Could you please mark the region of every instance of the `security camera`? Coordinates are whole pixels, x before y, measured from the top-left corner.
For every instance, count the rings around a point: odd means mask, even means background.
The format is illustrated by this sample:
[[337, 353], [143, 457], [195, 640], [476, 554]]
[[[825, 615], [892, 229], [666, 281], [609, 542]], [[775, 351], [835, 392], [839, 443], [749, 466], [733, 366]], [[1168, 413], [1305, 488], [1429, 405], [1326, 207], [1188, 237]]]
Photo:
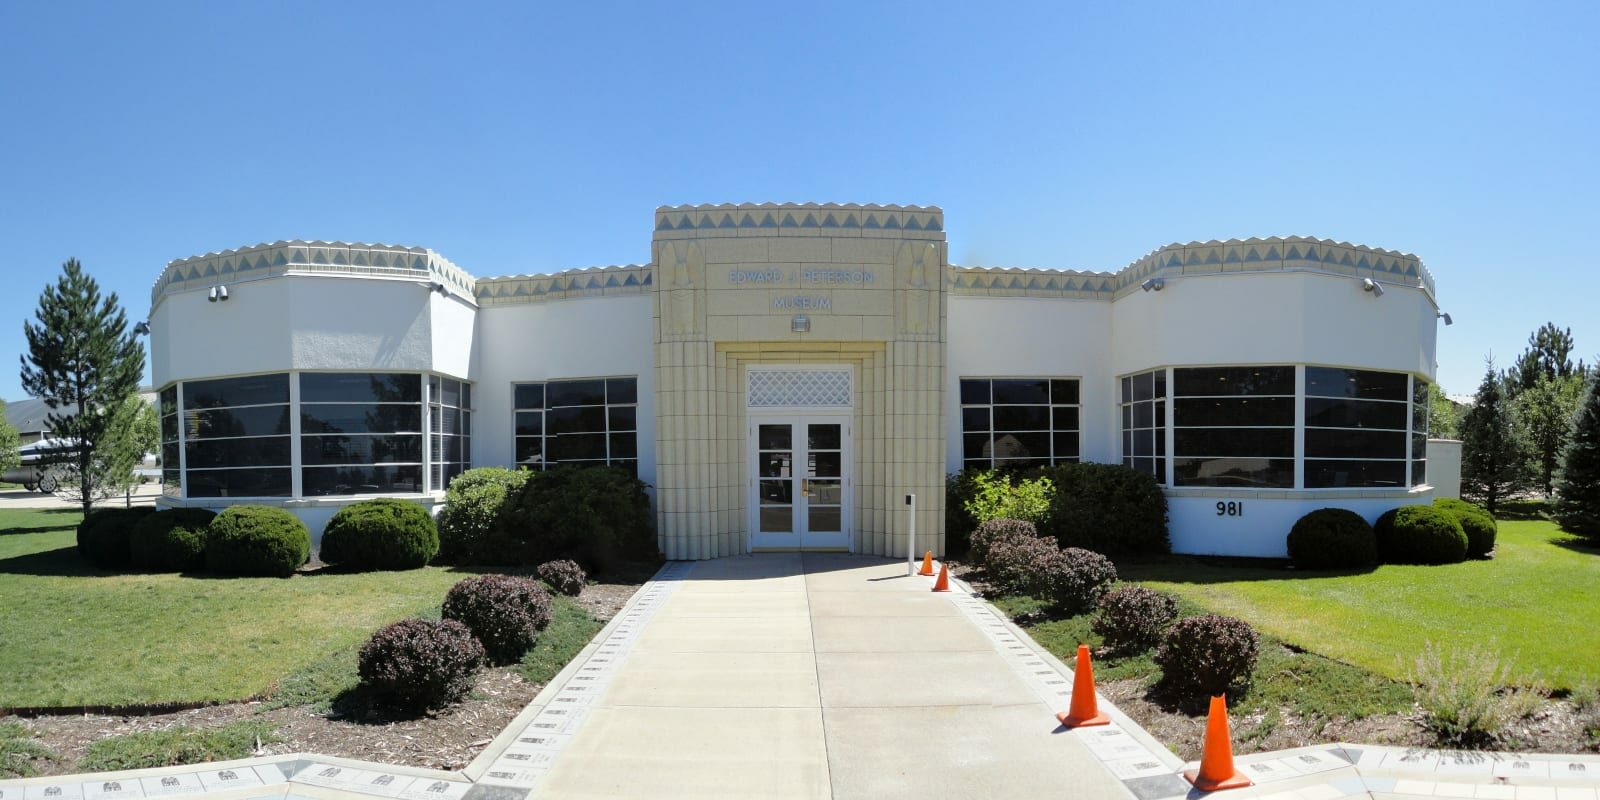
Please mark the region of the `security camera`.
[[1364, 278], [1362, 282], [1362, 287], [1363, 291], [1370, 292], [1376, 297], [1380, 297], [1385, 293], [1382, 285], [1370, 278]]
[[1146, 292], [1155, 291], [1160, 292], [1164, 286], [1164, 278], [1157, 277], [1153, 277], [1147, 279], [1140, 284], [1140, 289]]

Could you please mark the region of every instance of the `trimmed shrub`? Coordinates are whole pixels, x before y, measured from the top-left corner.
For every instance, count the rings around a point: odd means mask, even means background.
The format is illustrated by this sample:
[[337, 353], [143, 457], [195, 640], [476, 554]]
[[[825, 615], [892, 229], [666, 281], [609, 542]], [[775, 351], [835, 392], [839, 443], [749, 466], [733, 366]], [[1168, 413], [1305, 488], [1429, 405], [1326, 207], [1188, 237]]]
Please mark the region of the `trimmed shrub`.
[[311, 542], [309, 530], [295, 515], [281, 508], [257, 505], [239, 505], [229, 507], [213, 519], [207, 529], [205, 555], [206, 568], [211, 571], [230, 574], [287, 577], [309, 560]]
[[1385, 563], [1408, 564], [1440, 564], [1464, 561], [1467, 554], [1467, 538], [1462, 526], [1451, 514], [1428, 505], [1409, 505], [1385, 512], [1377, 521], [1375, 528], [1379, 557]]
[[377, 694], [399, 705], [419, 709], [436, 708], [464, 698], [472, 688], [471, 676], [484, 662], [484, 649], [464, 624], [450, 619], [436, 621], [414, 618], [393, 623], [377, 631], [360, 649], [358, 657], [358, 673], [363, 683]]
[[488, 657], [498, 663], [509, 663], [519, 660], [536, 642], [539, 635], [551, 621], [552, 607], [550, 595], [537, 580], [527, 577], [492, 574], [467, 579], [458, 583], [447, 592], [442, 609], [442, 618], [463, 623], [482, 645]]
[[546, 471], [532, 473], [501, 516], [500, 527], [506, 534], [527, 544], [524, 555], [535, 563], [556, 558], [572, 558], [591, 571], [602, 571], [620, 557], [647, 558], [657, 554], [650, 528], [649, 502], [644, 483], [626, 469], [604, 466], [585, 467], [559, 466]]
[[153, 507], [144, 506], [129, 508], [110, 508], [91, 511], [77, 526], [77, 545], [79, 553], [97, 567], [107, 570], [126, 568], [131, 565], [131, 550], [130, 541], [132, 529], [145, 517], [156, 512]]
[[985, 566], [990, 581], [1002, 591], [1009, 593], [1031, 593], [1039, 591], [1048, 586], [1048, 577], [1055, 561], [1059, 556], [1059, 549], [1054, 542], [1042, 537], [1017, 537], [993, 543], [988, 549]]
[[216, 514], [210, 510], [198, 508], [176, 508], [144, 516], [133, 529], [130, 535], [131, 556], [133, 565], [142, 569], [158, 571], [193, 571], [203, 569], [207, 527]]
[[1323, 508], [1307, 513], [1296, 522], [1287, 537], [1287, 548], [1290, 559], [1301, 569], [1337, 569], [1363, 566], [1377, 562], [1377, 541], [1372, 527], [1359, 515], [1347, 509], [1337, 508]]
[[1063, 547], [1078, 547], [1110, 555], [1131, 554], [1164, 554], [1170, 552], [1167, 524], [1167, 505], [1165, 496], [1152, 475], [1120, 465], [1089, 463], [1058, 464], [1040, 472], [1055, 485], [1048, 512], [1039, 525], [1040, 534], [1052, 538]]
[[1101, 554], [1079, 548], [1065, 548], [1057, 551], [1048, 561], [1038, 589], [1040, 594], [1049, 599], [1054, 607], [1070, 613], [1076, 613], [1092, 609], [1118, 577], [1112, 562]]
[[445, 504], [439, 515], [437, 523], [439, 542], [438, 561], [449, 563], [511, 564], [519, 562], [514, 553], [508, 554], [492, 545], [501, 513], [510, 500], [514, 500], [531, 474], [528, 470], [486, 467], [468, 470], [455, 477], [446, 490]]
[[1091, 627], [1111, 650], [1130, 653], [1143, 651], [1159, 643], [1163, 631], [1178, 615], [1177, 601], [1169, 595], [1139, 586], [1124, 586], [1107, 593], [1099, 599]]
[[970, 558], [977, 563], [983, 564], [987, 562], [990, 549], [997, 543], [1018, 538], [1039, 538], [1034, 524], [1025, 520], [1003, 519], [994, 519], [979, 524], [970, 537], [968, 552]]
[[967, 509], [967, 503], [977, 490], [974, 477], [982, 470], [964, 469], [946, 476], [944, 513], [945, 521], [946, 549], [949, 553], [956, 554], [966, 552], [971, 560], [981, 563], [981, 558], [970, 553], [970, 539], [979, 523]]
[[1167, 631], [1153, 658], [1162, 671], [1161, 686], [1183, 699], [1203, 698], [1225, 693], [1230, 686], [1247, 684], [1255, 667], [1259, 648], [1259, 636], [1248, 623], [1236, 618], [1218, 615], [1203, 615], [1179, 620]]
[[324, 529], [319, 556], [323, 562], [357, 570], [398, 570], [419, 568], [425, 565], [439, 552], [439, 537], [436, 525], [429, 512], [416, 503], [392, 498], [379, 498], [355, 503], [338, 510]]
[[581, 566], [570, 560], [555, 560], [539, 565], [536, 571], [539, 577], [553, 589], [562, 594], [574, 597], [579, 596], [586, 584], [586, 575]]
[[1469, 557], [1488, 558], [1494, 549], [1497, 535], [1497, 523], [1493, 516], [1484, 508], [1462, 500], [1451, 498], [1435, 498], [1433, 506], [1453, 516], [1460, 523], [1467, 538], [1467, 550]]

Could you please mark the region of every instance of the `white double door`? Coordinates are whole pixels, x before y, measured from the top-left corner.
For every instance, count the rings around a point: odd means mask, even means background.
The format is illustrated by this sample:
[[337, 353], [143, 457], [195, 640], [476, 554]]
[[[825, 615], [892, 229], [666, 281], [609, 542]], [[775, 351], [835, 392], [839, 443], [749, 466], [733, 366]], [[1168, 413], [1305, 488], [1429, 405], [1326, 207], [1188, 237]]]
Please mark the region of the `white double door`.
[[750, 546], [751, 550], [776, 549], [849, 550], [852, 515], [852, 448], [850, 415], [786, 414], [754, 413], [749, 416], [747, 457]]

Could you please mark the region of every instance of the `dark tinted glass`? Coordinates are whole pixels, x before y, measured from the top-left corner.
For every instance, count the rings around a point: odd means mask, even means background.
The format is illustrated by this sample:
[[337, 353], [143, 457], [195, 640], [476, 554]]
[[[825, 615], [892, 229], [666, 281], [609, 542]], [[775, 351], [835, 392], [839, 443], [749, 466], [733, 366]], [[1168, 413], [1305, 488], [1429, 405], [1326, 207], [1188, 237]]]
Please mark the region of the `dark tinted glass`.
[[630, 432], [610, 434], [610, 458], [614, 459], [621, 458], [633, 458], [637, 455], [636, 444], [636, 435]]
[[1419, 403], [1412, 404], [1412, 427], [1414, 432], [1421, 432], [1426, 433], [1429, 429], [1429, 418], [1430, 408], [1426, 401]]
[[605, 433], [596, 434], [569, 434], [546, 438], [546, 445], [548, 450], [547, 457], [552, 461], [587, 460], [602, 460], [606, 459], [607, 445]]
[[455, 434], [462, 432], [462, 412], [458, 408], [446, 406], [433, 406], [430, 410], [430, 432], [436, 433]]
[[353, 495], [395, 493], [414, 493], [422, 491], [422, 469], [419, 465], [406, 466], [360, 466], [310, 467], [302, 470], [302, 483], [303, 493], [308, 496]]
[[637, 402], [637, 380], [633, 378], [620, 378], [606, 380], [607, 402], [610, 404], [633, 404]]
[[1057, 407], [1052, 410], [1053, 426], [1056, 431], [1077, 431], [1079, 424], [1079, 409], [1075, 407]]
[[615, 432], [636, 430], [637, 408], [629, 406], [627, 407], [611, 407], [607, 410], [609, 430]]
[[1402, 431], [1339, 430], [1307, 429], [1305, 433], [1306, 438], [1305, 455], [1309, 458], [1391, 458], [1402, 459], [1406, 457], [1406, 434]]
[[433, 402], [451, 406], [461, 406], [461, 382], [450, 379], [442, 379], [439, 393], [433, 396]]
[[1294, 431], [1290, 429], [1193, 429], [1178, 428], [1174, 434], [1174, 445], [1177, 456], [1240, 456], [1293, 458], [1294, 453]]
[[289, 433], [289, 406], [281, 405], [193, 411], [187, 411], [183, 414], [187, 439], [249, 436], [281, 435]]
[[1412, 439], [1411, 458], [1426, 459], [1427, 436], [1424, 434], [1413, 434]]
[[990, 404], [990, 381], [977, 379], [964, 379], [959, 382], [961, 404]]
[[462, 382], [461, 404], [463, 408], [471, 408], [472, 404], [471, 383]]
[[605, 390], [606, 382], [602, 380], [576, 380], [572, 381], [551, 381], [546, 384], [546, 408], [553, 408], [563, 406], [592, 405], [603, 405], [605, 401]]
[[994, 430], [1002, 431], [1048, 430], [1050, 426], [1050, 408], [1046, 406], [997, 406], [993, 407]]
[[[376, 433], [421, 432], [421, 405], [365, 404], [301, 404], [301, 430], [303, 434], [326, 433]], [[439, 417], [439, 411], [435, 409], [435, 417]]]
[[520, 465], [537, 466], [543, 464], [542, 451], [543, 441], [541, 437], [520, 437], [515, 440], [515, 462]]
[[516, 412], [515, 417], [515, 435], [520, 436], [540, 435], [543, 431], [543, 412]]
[[1179, 368], [1174, 370], [1174, 396], [1295, 395], [1295, 369], [1290, 366], [1261, 366], [1257, 367], [1233, 367]]
[[544, 407], [544, 385], [536, 383], [530, 384], [513, 384], [514, 407], [518, 409], [538, 409]]
[[1120, 398], [1124, 403], [1133, 401], [1132, 385], [1132, 381], [1131, 377], [1123, 377], [1121, 380], [1121, 387]]
[[1306, 425], [1312, 427], [1355, 428], [1366, 428], [1404, 430], [1407, 424], [1407, 406], [1402, 403], [1307, 397], [1306, 402]]
[[1152, 402], [1139, 402], [1132, 404], [1131, 408], [1133, 413], [1133, 428], [1149, 428], [1153, 426], [1154, 420], [1154, 411]]
[[970, 407], [962, 409], [962, 422], [964, 431], [971, 432], [986, 431], [990, 430], [990, 407]]
[[808, 454], [808, 460], [806, 477], [812, 477], [833, 478], [841, 476], [842, 454], [838, 452], [819, 452]]
[[758, 448], [762, 450], [790, 450], [792, 446], [792, 430], [789, 424], [763, 424], [758, 427]]
[[1079, 403], [1079, 380], [1059, 379], [1050, 381], [1051, 391], [1051, 402], [1056, 405], [1067, 404], [1075, 405]]
[[179, 466], [180, 452], [179, 444], [175, 443], [167, 443], [162, 445], [160, 457], [162, 466], [168, 468], [175, 468]]
[[161, 416], [160, 424], [162, 433], [161, 434], [163, 441], [173, 441], [177, 440], [179, 433], [178, 415]]
[[546, 424], [548, 432], [552, 434], [587, 433], [603, 433], [606, 429], [606, 409], [602, 406], [574, 406], [568, 407], [552, 408], [546, 412]]
[[1154, 378], [1153, 373], [1143, 373], [1132, 377], [1133, 401], [1144, 401], [1153, 399], [1154, 391]]
[[1195, 398], [1174, 400], [1174, 425], [1181, 427], [1274, 426], [1294, 426], [1294, 398], [1249, 398]]
[[1154, 393], [1157, 399], [1167, 397], [1167, 377], [1165, 369], [1154, 371]]
[[287, 403], [289, 399], [288, 374], [274, 374], [233, 378], [185, 382], [183, 387], [184, 409], [192, 409], [279, 403]]
[[807, 447], [811, 450], [837, 450], [841, 448], [841, 426], [837, 424], [808, 424], [807, 429]]
[[1009, 458], [1048, 458], [1050, 454], [1050, 433], [996, 433], [994, 439], [994, 457], [998, 459]]
[[1412, 475], [1411, 479], [1413, 485], [1421, 485], [1426, 483], [1426, 466], [1427, 462], [1423, 460], [1412, 461]]
[[1306, 371], [1306, 396], [1357, 398], [1361, 399], [1402, 401], [1408, 399], [1408, 376], [1403, 373], [1355, 370], [1307, 366]]
[[176, 385], [162, 390], [159, 394], [158, 399], [159, 413], [164, 415], [177, 413], [177, 390]]
[[963, 457], [969, 459], [987, 458], [991, 456], [990, 439], [989, 434], [964, 434], [963, 439]]
[[1136, 457], [1148, 457], [1154, 455], [1154, 431], [1140, 430], [1133, 433], [1134, 450], [1133, 453]]
[[[421, 462], [422, 439], [421, 435], [372, 436], [301, 436], [301, 451], [302, 463], [306, 465], [335, 464], [364, 464]], [[447, 457], [438, 460], [453, 460]], [[444, 437], [452, 440], [456, 437]]]
[[291, 495], [291, 470], [287, 468], [277, 469], [187, 470], [188, 497], [283, 497]]
[[1305, 484], [1307, 488], [1368, 487], [1398, 487], [1404, 485], [1406, 461], [1330, 461], [1307, 459], [1305, 463]]
[[255, 438], [189, 441], [185, 443], [186, 466], [191, 469], [217, 467], [289, 466], [290, 462], [289, 437], [263, 437]]
[[300, 402], [407, 402], [416, 403], [421, 401], [421, 376], [413, 374], [377, 373], [301, 373], [300, 378]]
[[1426, 405], [1428, 401], [1429, 390], [1429, 384], [1419, 379], [1412, 382], [1412, 399], [1413, 403]]
[[1058, 433], [1054, 434], [1054, 458], [1059, 459], [1077, 459], [1079, 455], [1079, 435], [1075, 433]]
[[1293, 486], [1294, 459], [1236, 458], [1201, 459], [1187, 458], [1174, 458], [1173, 471], [1174, 484], [1178, 486], [1206, 486], [1262, 488], [1284, 488]]
[[992, 381], [993, 387], [993, 404], [1049, 404], [1049, 381], [1044, 379], [997, 379]]

